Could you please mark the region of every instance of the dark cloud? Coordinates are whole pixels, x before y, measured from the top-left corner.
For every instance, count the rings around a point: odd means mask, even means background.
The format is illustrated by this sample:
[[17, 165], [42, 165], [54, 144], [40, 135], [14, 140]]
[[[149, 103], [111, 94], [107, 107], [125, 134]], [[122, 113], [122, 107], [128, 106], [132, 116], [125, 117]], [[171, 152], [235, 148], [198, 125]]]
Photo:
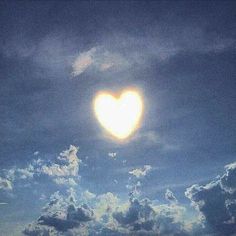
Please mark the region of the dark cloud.
[[194, 185], [187, 189], [185, 194], [192, 202], [195, 207], [201, 212], [205, 219], [206, 226], [212, 227], [215, 232], [219, 232], [225, 235], [234, 235], [236, 231], [236, 223], [235, 219], [236, 215], [236, 194], [235, 190], [236, 176], [236, 163], [229, 164], [225, 167], [226, 173], [218, 179], [207, 184], [203, 186]]
[[153, 202], [151, 200], [145, 199], [140, 200], [132, 198], [129, 201], [122, 204], [119, 199], [110, 193], [102, 195], [96, 197], [95, 205], [90, 202], [91, 206], [84, 204], [78, 206], [74, 197], [73, 192], [67, 197], [63, 197], [57, 192], [52, 195], [51, 200], [43, 210], [43, 213], [35, 223], [28, 225], [24, 231], [25, 235], [94, 235], [155, 235], [187, 235], [187, 218], [184, 217], [183, 213], [184, 209], [182, 206], [174, 205], [157, 205]]
[[74, 228], [79, 227], [83, 224], [92, 220], [94, 216], [93, 212], [85, 203], [80, 206], [76, 206], [74, 197], [72, 191], [67, 198], [62, 196], [57, 192], [51, 196], [51, 200], [43, 210], [43, 214], [39, 218], [36, 223], [29, 225], [24, 231], [24, 235], [45, 235], [49, 232], [53, 232], [54, 231], [59, 233], [61, 232], [65, 232], [69, 230]]
[[128, 209], [126, 213], [121, 212], [117, 212], [113, 214], [113, 216], [118, 222], [120, 224], [123, 226], [127, 226], [133, 230], [135, 230], [134, 231], [143, 229], [148, 231], [152, 230], [154, 225], [153, 218], [154, 210], [149, 205], [147, 200], [143, 203], [140, 202], [136, 199], [132, 200], [130, 200], [130, 206]]
[[[129, 234], [152, 235], [187, 235], [187, 231], [184, 224], [183, 219], [179, 218], [178, 215], [179, 213], [181, 216], [181, 207], [171, 207], [167, 205], [159, 206], [161, 205], [154, 205], [153, 202], [147, 199], [142, 200], [134, 199], [130, 199], [130, 203], [129, 207], [126, 212], [119, 212], [113, 213], [113, 216], [118, 223], [124, 228], [128, 230]], [[161, 211], [160, 209], [163, 207]]]
[[[87, 204], [82, 203], [86, 200], [82, 200], [80, 205], [76, 204], [77, 200], [77, 194], [71, 190], [68, 197], [63, 197], [57, 192], [51, 196], [50, 201], [43, 209], [43, 213], [35, 223], [28, 226], [23, 232], [27, 235], [93, 235], [96, 233], [98, 235], [182, 235], [234, 235], [236, 231], [236, 193], [234, 180], [236, 172], [236, 163], [225, 166], [225, 173], [217, 179], [203, 186], [198, 185], [194, 185], [187, 189], [185, 194], [191, 201], [200, 214], [196, 214], [190, 220], [187, 208], [179, 204], [173, 192], [167, 189], [164, 197], [171, 203], [162, 205], [148, 199], [139, 199], [131, 197], [128, 202], [122, 202], [118, 197], [111, 193], [95, 196], [87, 199]], [[86, 194], [81, 195], [86, 196]]]

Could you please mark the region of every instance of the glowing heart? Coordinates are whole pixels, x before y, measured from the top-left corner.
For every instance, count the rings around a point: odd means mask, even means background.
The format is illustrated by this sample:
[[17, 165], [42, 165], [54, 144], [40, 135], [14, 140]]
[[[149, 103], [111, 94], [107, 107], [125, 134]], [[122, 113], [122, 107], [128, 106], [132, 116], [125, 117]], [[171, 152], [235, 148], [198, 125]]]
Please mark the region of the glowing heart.
[[121, 94], [119, 98], [117, 98], [107, 92], [100, 93], [95, 97], [94, 104], [95, 115], [102, 126], [113, 136], [119, 139], [125, 139], [131, 135], [138, 127], [140, 122], [143, 111], [143, 103], [141, 97], [137, 91], [130, 90], [126, 90]]

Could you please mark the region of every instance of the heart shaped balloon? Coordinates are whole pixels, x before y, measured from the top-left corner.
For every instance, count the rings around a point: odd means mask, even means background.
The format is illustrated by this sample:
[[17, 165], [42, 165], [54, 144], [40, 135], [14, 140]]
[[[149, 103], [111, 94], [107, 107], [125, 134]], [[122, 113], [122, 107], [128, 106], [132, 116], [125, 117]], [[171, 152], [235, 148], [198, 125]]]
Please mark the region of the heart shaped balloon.
[[114, 96], [108, 92], [102, 92], [98, 94], [95, 98], [94, 103], [94, 108], [96, 117], [103, 128], [107, 131], [114, 137], [121, 139], [125, 139], [129, 137], [139, 126], [143, 111], [143, 104], [142, 99], [140, 95], [137, 91], [131, 90], [123, 91], [119, 97]]

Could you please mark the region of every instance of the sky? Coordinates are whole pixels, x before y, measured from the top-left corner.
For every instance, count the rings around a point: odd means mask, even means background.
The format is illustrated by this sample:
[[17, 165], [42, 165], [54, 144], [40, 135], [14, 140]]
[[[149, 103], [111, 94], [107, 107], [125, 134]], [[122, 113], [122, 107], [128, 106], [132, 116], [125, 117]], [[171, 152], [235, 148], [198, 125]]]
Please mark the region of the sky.
[[[2, 0], [0, 4], [0, 121], [0, 236], [10, 236], [27, 235], [31, 236], [118, 235], [234, 235], [236, 231], [236, 124], [235, 120], [236, 114], [236, 5], [234, 1], [9, 1]], [[119, 93], [128, 87], [139, 90], [144, 102], [143, 117], [139, 127], [126, 142], [111, 139], [96, 118], [93, 108], [94, 96], [101, 91]]]

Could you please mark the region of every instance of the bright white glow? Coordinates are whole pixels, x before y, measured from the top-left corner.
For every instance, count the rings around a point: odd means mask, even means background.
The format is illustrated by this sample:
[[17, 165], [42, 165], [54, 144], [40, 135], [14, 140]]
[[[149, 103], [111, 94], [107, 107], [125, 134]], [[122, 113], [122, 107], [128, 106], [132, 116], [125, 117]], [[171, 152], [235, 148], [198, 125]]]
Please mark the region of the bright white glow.
[[131, 135], [138, 127], [139, 125], [143, 110], [143, 103], [141, 97], [138, 92], [131, 90], [127, 90], [121, 94], [120, 98], [116, 98], [110, 94], [106, 92], [100, 93], [95, 97], [94, 108], [96, 116], [101, 125], [107, 130], [110, 134], [119, 139], [124, 139]]

